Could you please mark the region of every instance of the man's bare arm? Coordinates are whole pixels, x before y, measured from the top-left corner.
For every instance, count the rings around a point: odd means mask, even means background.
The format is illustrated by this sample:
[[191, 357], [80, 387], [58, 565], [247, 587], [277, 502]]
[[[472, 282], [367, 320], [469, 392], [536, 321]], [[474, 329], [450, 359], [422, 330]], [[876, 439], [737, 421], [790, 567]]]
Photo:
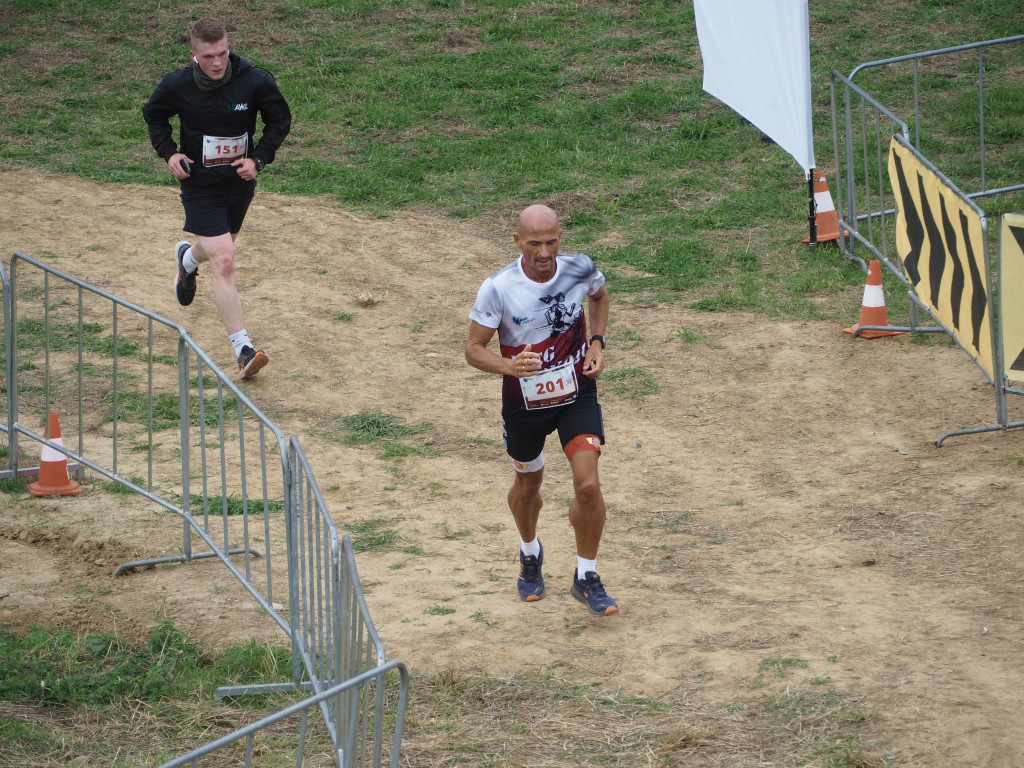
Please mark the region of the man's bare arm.
[[540, 354], [531, 351], [531, 346], [527, 345], [521, 352], [510, 358], [505, 358], [487, 348], [496, 330], [482, 325], [472, 320], [465, 348], [465, 360], [473, 367], [485, 372], [514, 376], [520, 378], [536, 374], [541, 368]]

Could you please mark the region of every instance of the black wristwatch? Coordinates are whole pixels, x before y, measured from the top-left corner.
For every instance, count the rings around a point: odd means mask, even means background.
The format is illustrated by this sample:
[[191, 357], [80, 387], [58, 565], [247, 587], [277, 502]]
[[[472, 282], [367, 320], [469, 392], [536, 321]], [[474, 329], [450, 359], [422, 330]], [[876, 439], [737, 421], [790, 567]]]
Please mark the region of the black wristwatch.
[[605, 338], [604, 336], [595, 334], [590, 339], [591, 346], [595, 340], [601, 342], [603, 351], [606, 347]]
[[257, 174], [258, 173], [261, 172], [265, 165], [265, 161], [257, 156], [253, 158]]

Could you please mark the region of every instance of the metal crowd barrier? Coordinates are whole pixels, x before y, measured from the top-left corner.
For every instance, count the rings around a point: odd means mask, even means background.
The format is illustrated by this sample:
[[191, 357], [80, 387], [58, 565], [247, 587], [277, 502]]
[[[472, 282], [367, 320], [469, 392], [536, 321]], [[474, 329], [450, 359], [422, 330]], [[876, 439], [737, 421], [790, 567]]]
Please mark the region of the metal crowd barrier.
[[[9, 276], [0, 264], [4, 304], [4, 346], [7, 393], [3, 429], [8, 445], [7, 477], [37, 473], [38, 467], [25, 469], [18, 447], [20, 437], [46, 445], [68, 457], [70, 467], [87, 468], [182, 518], [181, 554], [124, 562], [112, 575], [157, 564], [217, 558], [289, 637], [292, 655], [292, 681], [285, 684], [222, 689], [217, 696], [248, 694], [271, 689], [313, 691], [337, 754], [339, 767], [380, 765], [383, 752], [384, 676], [385, 654], [363, 597], [350, 540], [340, 538], [297, 437], [287, 438], [189, 336], [181, 326], [26, 255], [14, 253]], [[57, 412], [63, 431], [76, 436], [71, 446], [55, 443], [25, 425], [45, 422], [49, 411]], [[271, 541], [286, 541], [287, 596], [275, 587]], [[397, 760], [408, 675], [401, 673], [393, 759]]]
[[[936, 70], [927, 72], [926, 82], [933, 83], [937, 76], [955, 88], [966, 79], [967, 65], [957, 66], [958, 59], [976, 54], [976, 98], [978, 117], [976, 180], [959, 179], [956, 184], [971, 200], [1024, 189], [1024, 184], [1001, 176], [1001, 186], [989, 187], [991, 171], [985, 138], [987, 85], [991, 88], [992, 74], [986, 84], [986, 51], [991, 59], [999, 53], [1006, 55], [1021, 51], [1013, 44], [1024, 44], [1024, 34], [911, 54], [860, 64], [847, 77], [832, 70], [830, 81], [833, 139], [836, 181], [836, 204], [840, 227], [839, 249], [843, 256], [857, 262], [866, 273], [868, 259], [877, 258], [895, 275], [905, 282], [902, 265], [895, 251], [891, 219], [896, 213], [889, 185], [886, 159], [891, 138], [896, 133], [911, 143], [911, 125], [913, 129], [913, 147], [922, 152], [922, 143], [935, 142], [935, 137], [921, 127], [931, 125], [922, 104], [931, 91], [927, 85], [922, 89], [921, 64], [927, 62]], [[885, 76], [887, 89], [905, 96], [888, 95], [887, 103], [899, 102], [901, 108], [888, 109], [853, 80], [860, 74], [862, 80], [873, 70]], [[912, 304], [912, 330], [938, 330], [918, 327]], [[932, 152], [923, 152], [940, 166], [943, 160]], [[858, 247], [868, 250], [868, 256], [858, 256]], [[966, 98], [968, 94], [962, 88], [953, 92]], [[949, 103], [937, 99], [944, 113]]]
[[[1024, 43], [1022, 35], [896, 57], [862, 64], [845, 77], [834, 70], [831, 74], [832, 127], [836, 167], [840, 253], [868, 271], [863, 252], [884, 264], [906, 289], [910, 319], [909, 327], [888, 327], [891, 331], [944, 332], [950, 335], [980, 367], [996, 394], [997, 424], [947, 431], [935, 442], [939, 446], [949, 436], [1024, 427], [1024, 422], [1009, 422], [1006, 394], [1024, 394], [1024, 390], [1008, 387], [1003, 371], [1003, 351], [996, 315], [996, 294], [993, 289], [993, 267], [986, 216], [974, 200], [1024, 190], [1016, 175], [1019, 170], [1011, 166], [993, 171], [987, 159], [986, 136], [986, 52], [991, 66], [1000, 54], [1006, 58], [1000, 63], [1005, 71], [1014, 72], [1024, 60], [1024, 47], [1010, 45]], [[950, 198], [979, 218], [980, 242], [968, 243], [960, 232], [960, 247], [978, 256], [973, 262], [963, 253], [946, 252], [937, 273], [948, 261], [951, 273], [976, 263], [981, 268], [970, 284], [983, 287], [984, 303], [988, 310], [984, 320], [972, 317], [969, 323], [954, 313], [964, 299], [953, 279], [939, 300], [935, 285], [927, 301], [916, 292], [920, 286], [911, 281], [908, 268], [895, 245], [897, 202], [888, 162], [890, 147], [901, 146], [947, 190]], [[924, 94], [945, 105], [974, 95], [961, 87], [971, 69], [976, 70], [977, 141], [965, 149], [959, 133], [951, 137], [948, 125], [944, 136], [936, 118], [927, 123], [922, 106], [922, 63], [931, 62]], [[909, 124], [852, 81], [859, 74], [873, 69], [888, 78], [877, 85], [885, 89], [888, 104], [901, 103], [904, 112], [912, 112], [913, 143]], [[991, 373], [980, 359], [975, 343], [965, 346], [960, 334], [983, 328], [991, 340]], [[922, 149], [923, 142], [933, 146], [935, 155], [951, 165], [955, 162], [966, 180], [958, 184], [944, 174]], [[931, 308], [938, 299], [943, 308], [941, 314], [954, 319], [944, 321]], [[918, 319], [923, 311], [935, 325], [921, 326]], [[977, 54], [977, 62], [957, 65], [958, 60]], [[911, 64], [911, 78], [896, 65]], [[967, 161], [977, 151], [977, 166]], [[938, 82], [950, 85], [942, 91], [934, 84]], [[921, 130], [926, 124], [936, 130]], [[932, 211], [932, 220], [941, 218]]]
[[[924, 152], [922, 145], [922, 126], [924, 122], [921, 106], [921, 64], [933, 60], [936, 67], [941, 67], [960, 54], [976, 54], [976, 63], [972, 65], [977, 75], [977, 84], [978, 136], [977, 145], [980, 189], [972, 192], [966, 190], [966, 181], [958, 184], [971, 199], [997, 195], [1017, 190], [1024, 189], [1024, 183], [1015, 183], [996, 188], [988, 188], [988, 161], [985, 137], [986, 115], [986, 63], [985, 56], [987, 51], [991, 55], [1006, 52], [1006, 47], [1016, 43], [1024, 43], [1024, 34], [1013, 36], [909, 54], [860, 64], [850, 73], [849, 80], [853, 81], [860, 73], [906, 63], [911, 64], [914, 137], [913, 146], [918, 150]], [[954, 60], [952, 71], [938, 72], [945, 81], [968, 71], [966, 67], [957, 67]], [[1012, 73], [1021, 62], [1017, 60], [1013, 62]], [[1015, 77], [1011, 85], [1016, 91], [1018, 84]], [[943, 103], [943, 110], [949, 107]], [[936, 154], [931, 151], [925, 154]]]

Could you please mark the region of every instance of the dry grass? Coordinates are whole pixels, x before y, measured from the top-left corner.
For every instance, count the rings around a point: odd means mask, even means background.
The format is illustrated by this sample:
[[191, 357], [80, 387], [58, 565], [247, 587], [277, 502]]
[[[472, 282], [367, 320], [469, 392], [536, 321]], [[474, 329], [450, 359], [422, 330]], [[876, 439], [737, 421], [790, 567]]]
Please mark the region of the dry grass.
[[[549, 675], [497, 679], [448, 670], [413, 682], [400, 765], [427, 768], [456, 765], [498, 768], [595, 765], [637, 768], [677, 766], [744, 767], [790, 764], [869, 768], [886, 764], [861, 739], [861, 729], [869, 730], [874, 716], [863, 713], [861, 700], [843, 697], [830, 690], [812, 691], [798, 687], [780, 694], [754, 694], [749, 703], [713, 709], [692, 703], [678, 690], [658, 699], [637, 698], [597, 685], [581, 685]], [[154, 765], [217, 738], [275, 711], [272, 701], [259, 702], [268, 708], [240, 710], [223, 703], [200, 701], [153, 704], [133, 701], [105, 708], [84, 707], [75, 710], [0, 702], [0, 729], [10, 736], [0, 766], [47, 768], [71, 765]], [[254, 747], [255, 766], [293, 765], [299, 722], [295, 718], [262, 731]], [[313, 717], [303, 766], [329, 766], [329, 743], [318, 716]], [[200, 763], [205, 767], [240, 765], [244, 760], [243, 745], [238, 742]]]
[[[634, 698], [616, 690], [581, 685], [543, 675], [499, 680], [449, 670], [415, 682], [402, 753], [403, 766], [465, 765], [502, 767], [525, 766], [727, 766], [734, 767], [792, 764], [847, 766], [880, 766], [884, 764], [859, 741], [859, 729], [873, 718], [860, 712], [861, 701], [845, 699], [832, 691], [791, 690], [787, 696], [760, 695], [749, 704], [715, 710], [689, 702], [684, 693], [671, 693], [659, 699]], [[815, 762], [827, 755], [830, 762]]]
[[[243, 710], [207, 702], [177, 702], [157, 705], [136, 701], [103, 708], [85, 707], [76, 710], [0, 702], [0, 732], [20, 730], [20, 736], [5, 739], [4, 753], [0, 755], [0, 766], [15, 768], [56, 768], [60, 766], [153, 766], [187, 752], [272, 713], [281, 706], [258, 710]], [[261, 731], [253, 745], [254, 765], [269, 766], [294, 764], [298, 718], [291, 718]], [[317, 728], [318, 718], [314, 716], [307, 741], [305, 766], [329, 765], [330, 744], [322, 725]], [[200, 763], [203, 768], [234, 767], [244, 763], [244, 741], [226, 747]]]

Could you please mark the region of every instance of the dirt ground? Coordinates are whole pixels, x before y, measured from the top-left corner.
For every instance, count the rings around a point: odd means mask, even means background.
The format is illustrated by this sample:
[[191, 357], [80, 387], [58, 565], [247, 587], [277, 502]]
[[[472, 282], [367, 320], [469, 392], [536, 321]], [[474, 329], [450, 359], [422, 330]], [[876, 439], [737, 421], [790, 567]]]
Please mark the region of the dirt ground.
[[[661, 391], [638, 399], [600, 383], [608, 440], [600, 466], [610, 516], [597, 565], [622, 614], [594, 620], [567, 593], [575, 555], [566, 514], [572, 483], [563, 456], [551, 449], [541, 524], [549, 596], [527, 606], [514, 597], [517, 537], [504, 499], [513, 471], [500, 446], [499, 380], [468, 368], [461, 354], [471, 305], [480, 281], [513, 258], [511, 221], [463, 222], [406, 213], [381, 220], [344, 211], [327, 202], [258, 194], [239, 241], [238, 278], [250, 332], [272, 362], [245, 390], [286, 432], [298, 434], [339, 527], [385, 517], [422, 553], [364, 553], [356, 558], [371, 612], [389, 654], [425, 674], [449, 669], [501, 677], [530, 672], [715, 708], [763, 699], [769, 691], [827, 685], [875, 714], [864, 733], [899, 765], [1024, 767], [1024, 539], [1021, 522], [1024, 431], [994, 432], [935, 441], [944, 431], [995, 422], [995, 395], [976, 366], [955, 346], [896, 338], [852, 341], [837, 322], [775, 322], [756, 315], [697, 313], [684, 307], [613, 297], [607, 357], [609, 370], [635, 367], [651, 374]], [[142, 502], [111, 497], [95, 485], [73, 498], [16, 500], [0, 508], [0, 622], [62, 624], [74, 630], [144, 635], [157, 620], [169, 617], [201, 641], [217, 645], [282, 635], [213, 561], [109, 577], [120, 561], [174, 549], [181, 526]], [[183, 219], [175, 190], [100, 184], [15, 170], [0, 173], [0, 251], [51, 260], [60, 269], [182, 324], [226, 371], [235, 365], [203, 273], [194, 307], [183, 309], [174, 301], [172, 251]], [[374, 447], [351, 447], [313, 434], [324, 419], [368, 410], [392, 414], [413, 425], [429, 420], [439, 457], [403, 459], [398, 477]], [[797, 659], [782, 678], [770, 671], [772, 660]], [[380, 303], [364, 308], [359, 295], [372, 294]]]

